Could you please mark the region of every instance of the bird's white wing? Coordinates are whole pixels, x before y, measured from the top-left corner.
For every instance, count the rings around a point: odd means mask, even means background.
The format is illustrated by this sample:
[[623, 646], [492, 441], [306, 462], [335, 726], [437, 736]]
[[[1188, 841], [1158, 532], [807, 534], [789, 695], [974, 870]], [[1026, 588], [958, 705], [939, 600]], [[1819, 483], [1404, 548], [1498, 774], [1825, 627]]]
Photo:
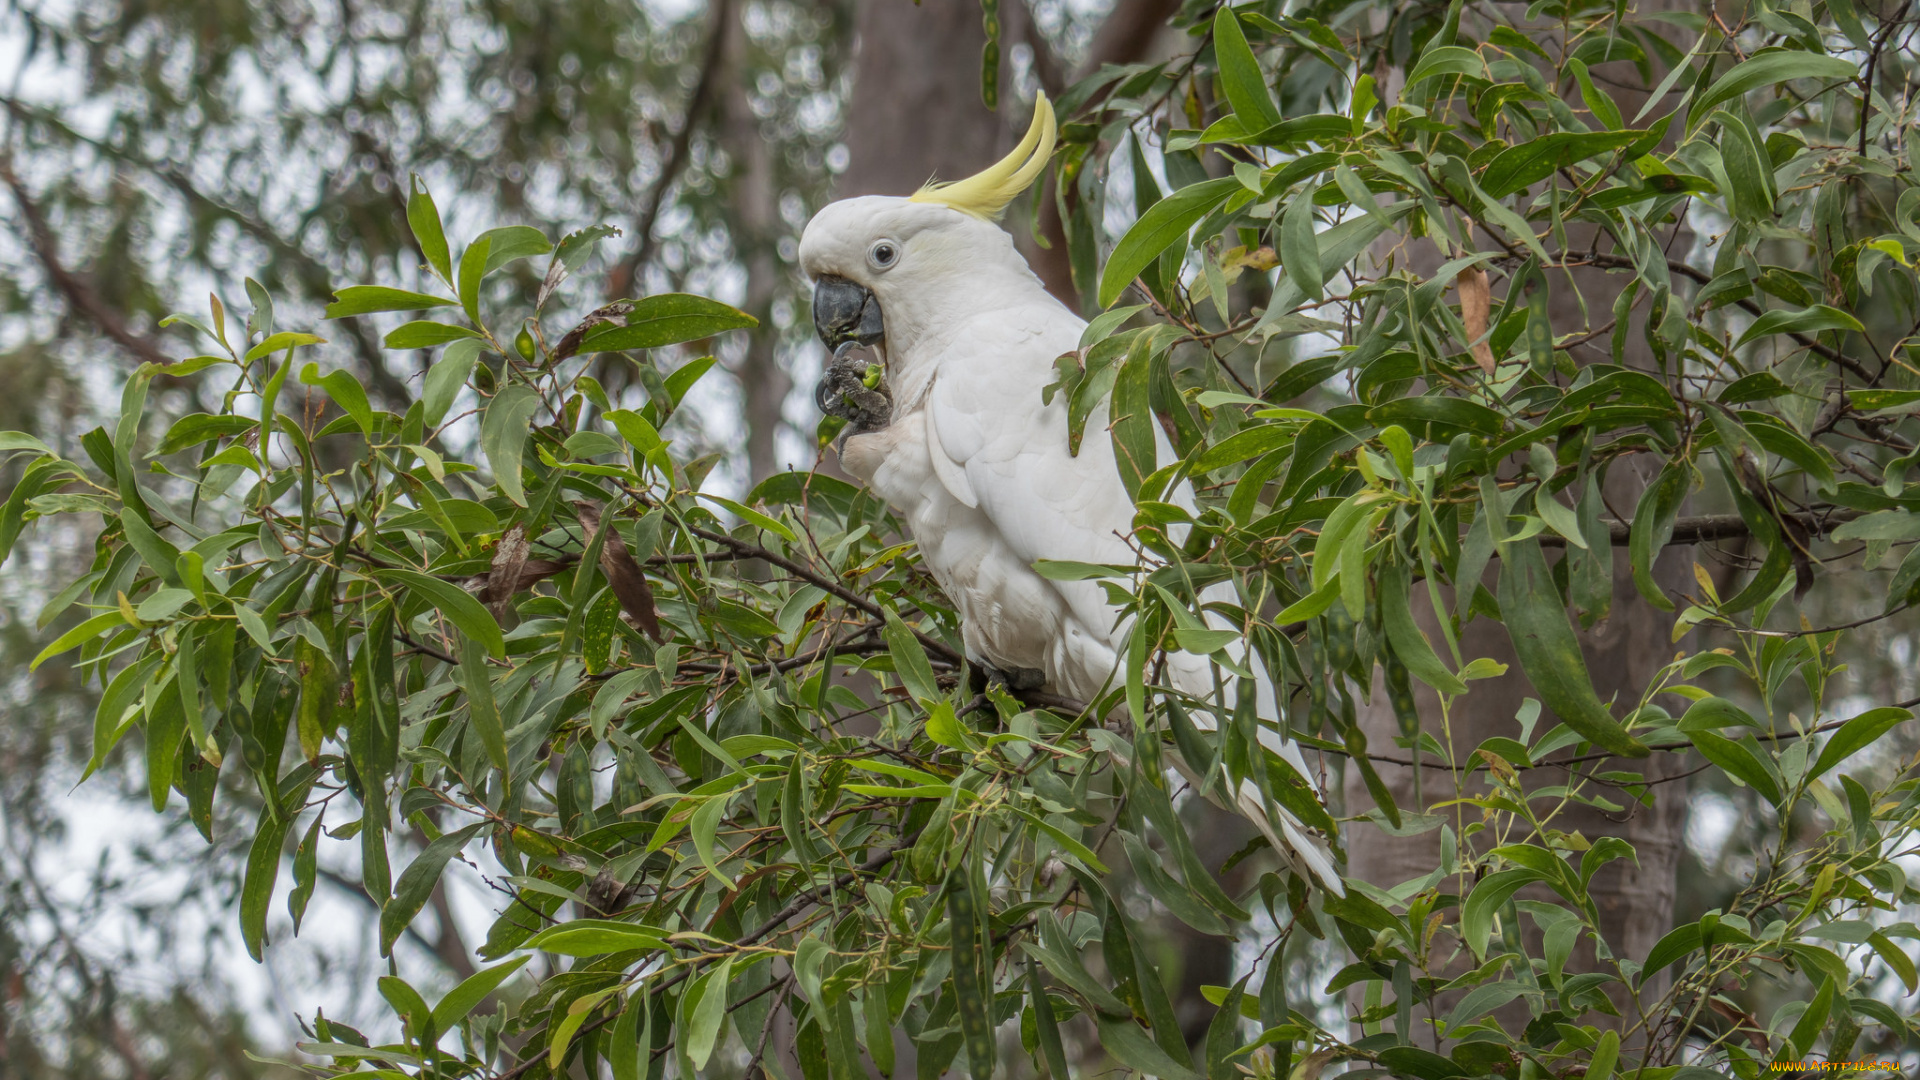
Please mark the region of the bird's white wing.
[[[975, 323], [943, 363], [928, 397], [928, 440], [936, 475], [954, 498], [985, 515], [1009, 555], [1028, 567], [1040, 559], [1125, 564], [1136, 560], [1127, 540], [1135, 510], [1120, 480], [1102, 406], [1089, 417], [1078, 455], [1069, 453], [1067, 406], [1062, 394], [1043, 404], [1040, 390], [1053, 379], [1052, 359], [1076, 346], [1082, 324], [1063, 310], [1024, 309]], [[1264, 830], [1278, 852], [1339, 896], [1345, 893], [1326, 845], [1282, 807], [1271, 821], [1257, 789], [1244, 781], [1232, 808]], [[1053, 581], [1048, 583], [1080, 627], [1117, 647], [1116, 613], [1097, 583]], [[1210, 697], [1211, 667], [1203, 657], [1175, 653], [1173, 677], [1187, 692]], [[1318, 789], [1296, 745], [1263, 726], [1261, 741]], [[1261, 716], [1277, 717], [1270, 679], [1259, 668]], [[1192, 490], [1184, 484], [1168, 496], [1174, 503], [1193, 508]], [[1231, 586], [1215, 587], [1205, 599], [1232, 599]], [[1172, 461], [1172, 448], [1160, 435], [1159, 458]], [[1212, 717], [1196, 713], [1194, 722], [1211, 730]], [[1109, 672], [1088, 672], [1095, 685]]]
[[[1120, 482], [1106, 430], [1104, 406], [1089, 419], [1078, 456], [1069, 453], [1067, 410], [1063, 394], [1044, 404], [1041, 389], [1054, 379], [1053, 359], [1076, 346], [1083, 323], [1063, 309], [1034, 306], [978, 320], [942, 364], [928, 399], [929, 441], [936, 473], [954, 498], [977, 508], [988, 518], [1011, 556], [1028, 567], [1040, 559], [1129, 564], [1135, 557], [1123, 538], [1131, 529], [1133, 506]], [[1110, 639], [1115, 616], [1101, 589], [1093, 582], [1053, 582], [1053, 588], [1086, 630]]]

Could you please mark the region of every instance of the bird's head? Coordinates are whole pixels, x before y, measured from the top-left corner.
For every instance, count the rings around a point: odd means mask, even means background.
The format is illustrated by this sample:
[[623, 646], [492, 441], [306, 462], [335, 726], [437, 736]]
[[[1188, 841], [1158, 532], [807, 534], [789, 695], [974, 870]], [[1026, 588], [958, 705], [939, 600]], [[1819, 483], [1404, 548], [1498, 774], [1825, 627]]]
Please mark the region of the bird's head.
[[900, 344], [938, 330], [941, 323], [964, 312], [977, 312], [996, 287], [1038, 288], [1038, 283], [1006, 233], [994, 223], [1010, 201], [1039, 178], [1056, 141], [1053, 109], [1042, 93], [1026, 136], [1006, 158], [971, 178], [948, 184], [930, 184], [910, 197], [866, 196], [833, 202], [817, 213], [804, 229], [799, 250], [801, 269], [814, 282], [813, 315], [817, 332], [830, 351], [849, 343], [890, 345], [888, 361], [899, 360]]

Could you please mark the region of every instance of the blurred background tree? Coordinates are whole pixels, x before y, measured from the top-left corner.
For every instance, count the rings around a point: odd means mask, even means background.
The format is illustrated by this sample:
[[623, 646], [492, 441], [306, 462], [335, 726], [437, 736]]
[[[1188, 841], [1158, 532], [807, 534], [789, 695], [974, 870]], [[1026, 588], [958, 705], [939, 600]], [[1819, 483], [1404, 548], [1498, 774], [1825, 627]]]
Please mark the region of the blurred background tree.
[[[204, 310], [206, 294], [247, 297], [249, 276], [281, 301], [280, 325], [314, 325], [335, 284], [351, 280], [418, 282], [420, 261], [402, 214], [411, 174], [432, 185], [451, 229], [518, 222], [574, 228], [605, 222], [623, 230], [594, 265], [606, 299], [683, 289], [720, 297], [758, 316], [759, 329], [723, 342], [724, 379], [703, 379], [695, 406], [677, 412], [673, 437], [715, 455], [712, 484], [738, 493], [778, 469], [813, 464], [811, 384], [819, 362], [795, 258], [800, 227], [834, 193], [911, 189], [931, 175], [963, 176], [1010, 144], [1009, 123], [979, 101], [982, 20], [975, 0], [904, 4], [776, 0], [513, 2], [378, 0], [333, 4], [168, 0], [68, 4], [9, 0], [0, 15], [0, 428], [32, 431], [66, 454], [114, 402], [121, 379], [140, 363], [199, 351], [188, 334], [159, 325], [169, 311]], [[250, 829], [213, 825], [214, 845], [139, 813], [146, 785], [136, 752], [69, 797], [88, 758], [95, 695], [77, 690], [62, 662], [28, 673], [47, 583], [86, 559], [90, 536], [40, 529], [0, 577], [0, 658], [7, 722], [0, 725], [0, 1072], [10, 1076], [266, 1076], [276, 1072], [241, 1051], [284, 1052], [309, 1001], [353, 999], [322, 987], [369, 986], [377, 971], [368, 904], [354, 874], [322, 871], [313, 948], [250, 973], [229, 918]], [[1078, 71], [1143, 56], [1174, 7], [1165, 0], [1124, 0], [1111, 20], [1101, 0], [1002, 5], [1001, 111], [1023, 122], [1036, 87], [1057, 91]], [[319, 356], [355, 370], [385, 404], [417, 394], [426, 354], [383, 353], [369, 331], [345, 321]], [[435, 894], [436, 929], [409, 942], [457, 979], [473, 969], [462, 926], [485, 916], [478, 878], [470, 896]], [[257, 797], [236, 788], [221, 810], [250, 820]], [[602, 379], [618, 395], [631, 369], [609, 364]], [[902, 88], [851, 99], [856, 80]], [[1072, 288], [1058, 259], [1048, 280]], [[180, 399], [175, 414], [217, 404]]]
[[[168, 311], [203, 309], [206, 293], [245, 297], [250, 275], [283, 301], [283, 325], [314, 325], [332, 287], [344, 281], [417, 282], [420, 261], [401, 214], [412, 173], [432, 184], [451, 227], [611, 223], [624, 231], [596, 264], [604, 299], [681, 289], [717, 296], [758, 316], [760, 328], [722, 343], [727, 380], [707, 379], [671, 435], [714, 454], [712, 485], [736, 492], [785, 467], [813, 463], [811, 385], [819, 360], [793, 259], [800, 227], [830, 196], [908, 191], [929, 177], [966, 175], [1010, 146], [1038, 87], [1056, 94], [1087, 74], [1192, 47], [1165, 24], [1181, 5], [1167, 0], [1037, 0], [999, 4], [997, 112], [979, 100], [985, 33], [977, 0], [715, 0], [696, 2], [385, 0], [318, 5], [268, 0], [138, 0], [56, 3], [9, 0], [0, 19], [0, 396], [0, 428], [29, 430], [72, 457], [132, 366], [198, 348], [158, 323]], [[283, 949], [259, 972], [244, 963], [230, 915], [255, 805], [241, 785], [216, 804], [246, 825], [214, 824], [215, 845], [144, 811], [146, 781], [134, 752], [70, 796], [86, 762], [94, 704], [59, 662], [25, 671], [45, 632], [34, 616], [91, 538], [42, 528], [0, 577], [0, 669], [7, 677], [0, 740], [0, 1074], [27, 1076], [270, 1076], [277, 1070], [246, 1055], [285, 1053], [295, 1015], [381, 974], [358, 874], [323, 869], [303, 960]], [[1751, 868], [1748, 836], [1767, 826], [1745, 789], [1689, 791], [1678, 908], [1688, 917], [1719, 905]], [[1008, 224], [1055, 294], [1082, 307], [1072, 254], [1122, 233], [1131, 213], [1096, 219], [1093, 235], [1068, 236], [1049, 196]], [[450, 982], [472, 970], [470, 933], [490, 901], [476, 876], [448, 875], [429, 928], [408, 938], [415, 960], [438, 960]], [[356, 367], [372, 393], [392, 403], [417, 392], [424, 355], [399, 363], [353, 323], [335, 323], [325, 362]], [[1211, 1011], [1192, 991], [1250, 962], [1165, 918], [1157, 945], [1201, 1028]], [[1881, 623], [1847, 675], [1863, 701], [1913, 696], [1912, 638]], [[1446, 4], [1421, 4], [1374, 27], [1390, 60], [1399, 27], [1443, 17]], [[1826, 626], [1882, 600], [1825, 593]], [[1283, 104], [1317, 112], [1326, 86], [1282, 84]], [[1121, 161], [1110, 179], [1113, 206], [1134, 206], [1131, 167]], [[1246, 837], [1222, 828], [1202, 855], [1215, 866]], [[616, 395], [628, 369], [609, 366], [603, 380]]]

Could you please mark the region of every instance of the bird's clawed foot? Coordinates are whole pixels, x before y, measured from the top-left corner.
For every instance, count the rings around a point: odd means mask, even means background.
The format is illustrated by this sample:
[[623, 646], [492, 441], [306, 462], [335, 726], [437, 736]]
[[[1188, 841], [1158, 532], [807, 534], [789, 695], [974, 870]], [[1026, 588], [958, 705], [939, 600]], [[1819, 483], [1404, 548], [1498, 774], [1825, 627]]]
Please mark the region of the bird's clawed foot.
[[1046, 676], [1043, 670], [1035, 668], [1020, 668], [1002, 669], [979, 663], [976, 668], [980, 683], [979, 689], [983, 690], [988, 686], [998, 686], [1010, 693], [1022, 693], [1043, 690], [1046, 683]]
[[890, 423], [893, 401], [883, 377], [882, 370], [871, 348], [849, 341], [838, 348], [816, 387], [816, 403], [823, 414], [847, 421], [846, 437], [877, 430]]

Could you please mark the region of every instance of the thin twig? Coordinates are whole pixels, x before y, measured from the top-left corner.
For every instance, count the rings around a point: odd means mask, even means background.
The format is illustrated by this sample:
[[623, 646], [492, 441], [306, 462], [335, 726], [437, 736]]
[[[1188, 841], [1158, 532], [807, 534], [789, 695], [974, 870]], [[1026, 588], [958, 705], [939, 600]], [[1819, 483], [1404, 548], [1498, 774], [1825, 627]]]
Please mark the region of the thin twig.
[[156, 343], [132, 332], [90, 284], [65, 266], [58, 257], [55, 237], [44, 215], [13, 171], [10, 154], [0, 155], [0, 179], [10, 190], [26, 223], [29, 243], [52, 283], [67, 299], [72, 308], [95, 324], [102, 332], [141, 362], [165, 366], [172, 362]]
[[733, 0], [714, 0], [705, 52], [698, 79], [686, 105], [683, 121], [670, 144], [659, 176], [648, 195], [635, 227], [637, 245], [632, 255], [617, 266], [609, 278], [609, 298], [618, 299], [631, 292], [634, 280], [653, 257], [655, 246], [653, 231], [668, 194], [689, 162], [693, 135], [707, 109], [718, 81], [733, 8]]

